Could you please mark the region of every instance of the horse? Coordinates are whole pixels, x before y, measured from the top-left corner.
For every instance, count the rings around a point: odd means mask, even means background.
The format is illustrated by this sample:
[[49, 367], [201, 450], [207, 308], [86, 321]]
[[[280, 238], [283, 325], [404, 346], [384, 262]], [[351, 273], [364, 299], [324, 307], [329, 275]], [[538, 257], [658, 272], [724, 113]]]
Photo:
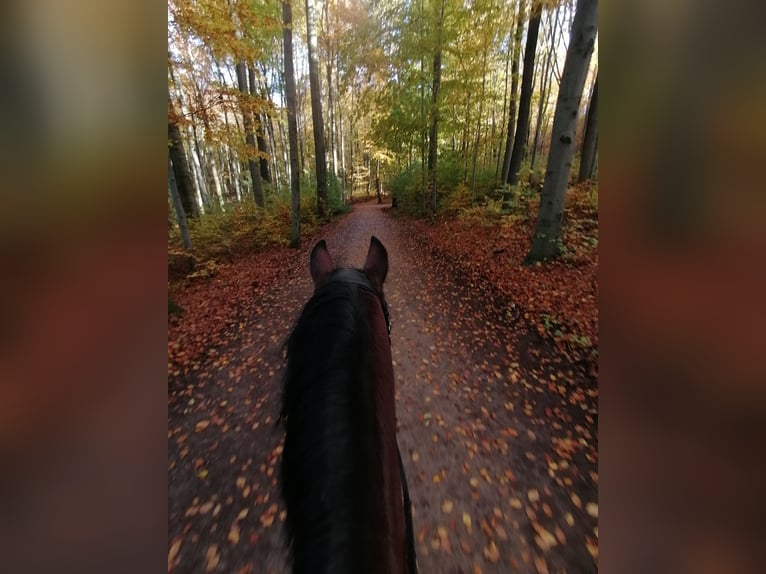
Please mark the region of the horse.
[[286, 431], [281, 470], [282, 492], [287, 511], [285, 526], [292, 557], [292, 573], [413, 574], [417, 572], [410, 502], [404, 469], [397, 445], [393, 368], [391, 359], [390, 318], [382, 287], [388, 272], [388, 254], [382, 243], [373, 235], [363, 269], [336, 268], [324, 240], [319, 241], [311, 251], [309, 267], [314, 289], [287, 341], [287, 364], [282, 393], [282, 418]]

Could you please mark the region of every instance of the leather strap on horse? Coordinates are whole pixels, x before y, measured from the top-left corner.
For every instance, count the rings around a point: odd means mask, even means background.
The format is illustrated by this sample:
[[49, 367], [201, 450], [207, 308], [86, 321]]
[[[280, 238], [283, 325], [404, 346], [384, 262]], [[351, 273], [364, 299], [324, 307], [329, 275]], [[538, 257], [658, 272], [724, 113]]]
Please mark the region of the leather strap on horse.
[[397, 451], [405, 509], [405, 516], [407, 543], [407, 556], [408, 566], [410, 574], [417, 574], [417, 563], [415, 549], [415, 544], [411, 503], [402, 458], [397, 443]]

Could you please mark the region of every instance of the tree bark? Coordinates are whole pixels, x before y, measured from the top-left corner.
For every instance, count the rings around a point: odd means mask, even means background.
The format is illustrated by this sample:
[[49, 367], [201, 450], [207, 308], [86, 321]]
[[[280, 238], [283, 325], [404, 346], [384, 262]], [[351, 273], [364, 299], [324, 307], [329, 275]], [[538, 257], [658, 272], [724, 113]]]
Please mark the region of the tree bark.
[[245, 103], [245, 99], [249, 93], [247, 81], [247, 67], [244, 61], [239, 61], [236, 65], [236, 72], [239, 90], [242, 95], [241, 108], [248, 152], [248, 165], [251, 176], [253, 187], [253, 194], [256, 205], [263, 209], [264, 205], [264, 198], [261, 178], [259, 161], [256, 161], [258, 150], [253, 130], [253, 124], [251, 111]]
[[565, 197], [575, 142], [578, 115], [589, 64], [594, 48], [598, 20], [597, 0], [578, 0], [572, 29], [570, 42], [565, 61], [553, 123], [551, 145], [536, 226], [532, 239], [532, 245], [525, 262], [530, 263], [558, 256], [561, 252], [561, 229]]
[[321, 91], [319, 71], [316, 23], [316, 11], [315, 0], [305, 0], [307, 23], [310, 92], [314, 137], [317, 186], [317, 210], [319, 218], [325, 218], [327, 214], [327, 169], [324, 136], [324, 123], [322, 114]]
[[194, 186], [182, 140], [180, 130], [176, 121], [177, 116], [173, 106], [169, 90], [168, 93], [168, 129], [169, 151], [174, 173], [176, 183], [185, 214], [190, 218], [195, 218], [199, 217], [199, 207], [196, 200], [196, 191]]
[[[264, 127], [265, 121], [265, 114], [259, 113], [254, 113], [255, 133], [258, 149], [269, 157], [270, 153], [268, 144], [264, 136], [265, 131]], [[261, 156], [259, 159], [260, 173], [262, 181], [269, 183], [272, 182], [269, 167], [269, 162], [268, 157]], [[251, 63], [248, 67], [249, 87], [249, 92], [252, 98], [260, 97], [257, 92], [254, 66]]]
[[533, 8], [527, 34], [524, 58], [524, 67], [519, 105], [519, 113], [511, 156], [507, 182], [512, 186], [518, 183], [518, 175], [524, 155], [529, 132], [531, 100], [533, 84], [535, 56], [541, 16], [541, 7], [538, 5]]
[[445, 0], [442, 0], [440, 10], [437, 31], [437, 38], [436, 47], [433, 60], [433, 84], [432, 95], [431, 124], [429, 138], [428, 161], [428, 170], [431, 180], [431, 213], [435, 215], [437, 207], [437, 169], [438, 135], [439, 110], [438, 99], [441, 81], [442, 37], [442, 31], [444, 18]]
[[181, 198], [177, 186], [174, 171], [170, 154], [168, 156], [168, 189], [171, 197], [180, 231], [184, 248], [188, 250], [192, 250], [192, 243], [190, 237], [186, 216]]
[[291, 233], [290, 248], [300, 248], [300, 176], [298, 162], [298, 135], [296, 113], [296, 93], [295, 74], [293, 60], [292, 19], [291, 0], [283, 0], [282, 4], [283, 10], [283, 35], [285, 82], [285, 91], [288, 121], [288, 136], [290, 152], [291, 209]]
[[588, 180], [593, 178], [595, 167], [597, 152], [598, 130], [598, 74], [595, 80], [588, 111], [582, 147], [580, 167], [578, 177], [578, 183]]
[[509, 179], [509, 174], [516, 122], [516, 110], [519, 79], [519, 66], [521, 50], [521, 42], [525, 17], [525, 0], [519, 0], [519, 10], [516, 28], [514, 38], [513, 56], [511, 74], [512, 78], [511, 85], [510, 108], [508, 115], [508, 125], [501, 180], [504, 185]]

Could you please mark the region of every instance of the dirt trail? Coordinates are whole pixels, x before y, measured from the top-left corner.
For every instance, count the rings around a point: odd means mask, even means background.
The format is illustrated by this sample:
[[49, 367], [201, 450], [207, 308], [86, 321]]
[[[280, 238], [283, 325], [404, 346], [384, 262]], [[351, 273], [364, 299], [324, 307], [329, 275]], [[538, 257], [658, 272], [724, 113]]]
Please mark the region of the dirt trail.
[[[406, 235], [397, 221], [373, 203], [355, 206], [353, 213], [326, 227], [322, 235], [339, 266], [361, 266], [372, 234], [378, 237], [388, 249], [390, 269], [385, 288], [393, 322], [392, 342], [397, 388], [398, 439], [405, 464], [413, 504], [419, 566], [422, 573], [523, 572], [596, 572], [597, 538], [597, 385], [576, 367], [557, 361], [549, 347], [527, 328], [520, 309], [495, 301], [488, 285], [470, 285], [451, 264], [416, 238]], [[169, 563], [175, 572], [284, 572], [285, 551], [280, 529], [282, 505], [276, 485], [281, 428], [275, 427], [284, 337], [312, 290], [306, 262], [309, 245], [299, 252], [292, 252], [280, 287], [270, 290], [252, 315], [239, 317], [237, 339], [191, 374], [171, 377], [169, 405]]]

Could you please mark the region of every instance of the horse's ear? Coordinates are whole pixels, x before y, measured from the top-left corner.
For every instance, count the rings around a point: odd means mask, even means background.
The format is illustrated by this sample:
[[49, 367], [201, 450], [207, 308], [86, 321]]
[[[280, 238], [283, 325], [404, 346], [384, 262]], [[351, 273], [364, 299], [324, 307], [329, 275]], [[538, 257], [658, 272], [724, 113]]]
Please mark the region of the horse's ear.
[[332, 272], [334, 265], [332, 258], [328, 252], [325, 240], [320, 240], [314, 247], [311, 253], [310, 260], [310, 270], [312, 279], [316, 288], [322, 284]]
[[380, 291], [385, 280], [388, 270], [388, 258], [386, 249], [380, 241], [372, 235], [366, 261], [364, 265], [364, 270], [374, 287]]

